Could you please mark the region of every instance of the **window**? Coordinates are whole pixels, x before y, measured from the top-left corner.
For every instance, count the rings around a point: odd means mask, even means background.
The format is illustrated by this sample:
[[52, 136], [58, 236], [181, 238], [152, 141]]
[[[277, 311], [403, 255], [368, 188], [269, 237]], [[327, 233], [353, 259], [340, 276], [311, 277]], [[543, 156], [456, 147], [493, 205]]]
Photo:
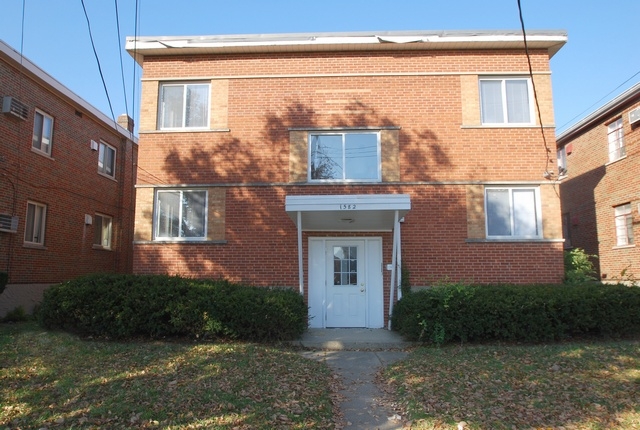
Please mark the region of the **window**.
[[623, 246], [634, 244], [633, 231], [633, 220], [631, 208], [631, 204], [629, 203], [614, 208], [615, 214], [616, 238], [616, 246]]
[[33, 148], [48, 155], [51, 155], [51, 151], [53, 127], [53, 118], [50, 116], [36, 109], [34, 119], [34, 126], [32, 144]]
[[309, 135], [310, 148], [309, 179], [313, 181], [380, 181], [381, 173], [379, 133], [375, 132], [351, 132], [347, 133], [325, 133], [319, 134], [313, 133]]
[[485, 206], [487, 238], [542, 238], [541, 212], [540, 207], [539, 188], [485, 188]]
[[159, 128], [164, 129], [195, 128], [204, 128], [208, 126], [209, 120], [209, 103], [210, 85], [203, 83], [193, 83], [191, 84], [162, 84], [160, 92], [160, 111], [159, 115], [160, 121]]
[[608, 139], [609, 161], [612, 162], [626, 156], [626, 151], [624, 143], [623, 127], [622, 118], [621, 118], [608, 125]]
[[532, 113], [531, 103], [529, 79], [521, 78], [493, 78], [489, 79], [480, 79], [480, 88], [481, 116], [483, 124], [532, 124], [531, 111]]
[[101, 141], [99, 144], [98, 159], [98, 172], [107, 176], [111, 177], [115, 177], [115, 167], [116, 149]]
[[567, 157], [566, 147], [564, 146], [557, 150], [557, 153], [558, 176], [563, 176], [567, 174], [567, 160], [566, 155]]
[[25, 235], [24, 239], [25, 243], [43, 245], [44, 243], [44, 239], [46, 215], [46, 205], [33, 202], [27, 202], [27, 210], [25, 231]]
[[94, 230], [94, 245], [100, 247], [107, 249], [111, 249], [111, 240], [112, 222], [112, 218], [105, 215], [97, 214], [95, 215]]
[[206, 240], [207, 228], [207, 191], [201, 190], [157, 190], [156, 197], [155, 236], [156, 239], [184, 240]]

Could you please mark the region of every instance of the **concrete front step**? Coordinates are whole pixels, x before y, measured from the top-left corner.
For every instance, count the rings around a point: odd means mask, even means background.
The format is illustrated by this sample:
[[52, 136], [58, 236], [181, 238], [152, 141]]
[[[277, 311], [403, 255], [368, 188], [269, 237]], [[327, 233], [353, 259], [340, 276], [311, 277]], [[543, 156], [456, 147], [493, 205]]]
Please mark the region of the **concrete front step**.
[[340, 350], [344, 351], [367, 350], [394, 350], [410, 348], [418, 345], [418, 343], [404, 340], [398, 333], [389, 330], [383, 329], [349, 328], [329, 328], [325, 329], [308, 329], [299, 340], [292, 342], [294, 345], [301, 346], [308, 349], [323, 350]]

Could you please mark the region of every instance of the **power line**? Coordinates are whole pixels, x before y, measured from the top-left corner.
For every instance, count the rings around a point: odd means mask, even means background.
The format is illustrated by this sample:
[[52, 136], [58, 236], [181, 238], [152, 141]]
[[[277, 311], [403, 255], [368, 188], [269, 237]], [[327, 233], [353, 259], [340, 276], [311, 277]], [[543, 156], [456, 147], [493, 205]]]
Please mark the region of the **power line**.
[[578, 118], [583, 116], [586, 112], [590, 111], [593, 107], [599, 104], [613, 93], [630, 81], [635, 77], [640, 74], [640, 70], [634, 74], [604, 96], [598, 100], [581, 112], [560, 126], [559, 129], [563, 129], [566, 126], [571, 123]]
[[87, 24], [88, 29], [91, 43], [93, 51], [101, 78], [109, 106], [112, 118], [115, 124], [117, 124], [112, 105], [109, 95], [107, 87], [102, 70], [99, 58], [96, 50], [91, 28], [90, 22], [85, 5], [84, 0], [80, 0], [82, 5]]
[[118, 0], [114, 0], [115, 10], [116, 25], [118, 40], [118, 48], [120, 64], [122, 83], [123, 89], [123, 93], [125, 105], [125, 111], [128, 117], [129, 116], [127, 96], [124, 70], [122, 54], [121, 33], [120, 29], [119, 20], [118, 4]]
[[527, 41], [526, 34], [521, 5], [521, 1], [517, 0], [517, 4], [519, 13], [519, 17], [523, 34], [525, 51], [527, 59], [528, 65], [534, 96], [535, 103], [537, 108], [538, 120], [540, 124], [540, 130], [541, 132], [545, 150], [545, 175], [549, 175], [549, 153], [551, 152], [548, 146], [544, 132], [544, 126], [542, 120], [541, 112], [535, 85], [531, 61], [530, 56], [528, 49], [528, 45]]

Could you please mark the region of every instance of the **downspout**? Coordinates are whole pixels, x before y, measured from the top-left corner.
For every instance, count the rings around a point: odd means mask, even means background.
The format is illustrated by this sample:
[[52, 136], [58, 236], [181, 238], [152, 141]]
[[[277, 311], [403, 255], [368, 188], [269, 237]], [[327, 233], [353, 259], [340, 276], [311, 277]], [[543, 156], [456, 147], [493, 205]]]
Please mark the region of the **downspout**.
[[388, 320], [388, 329], [391, 330], [391, 318], [393, 310], [394, 297], [395, 289], [396, 269], [397, 259], [397, 234], [396, 234], [399, 222], [398, 221], [398, 212], [397, 210], [394, 212], [393, 237], [392, 268], [391, 270], [390, 291], [389, 307]]
[[394, 234], [397, 234], [397, 266], [396, 270], [397, 276], [397, 297], [399, 301], [402, 297], [402, 291], [401, 287], [402, 283], [402, 264], [401, 241], [401, 224], [402, 223], [398, 222], [394, 230]]
[[304, 296], [304, 284], [303, 261], [302, 234], [302, 222], [301, 213], [299, 210], [297, 213], [297, 232], [298, 252], [299, 290], [300, 294]]

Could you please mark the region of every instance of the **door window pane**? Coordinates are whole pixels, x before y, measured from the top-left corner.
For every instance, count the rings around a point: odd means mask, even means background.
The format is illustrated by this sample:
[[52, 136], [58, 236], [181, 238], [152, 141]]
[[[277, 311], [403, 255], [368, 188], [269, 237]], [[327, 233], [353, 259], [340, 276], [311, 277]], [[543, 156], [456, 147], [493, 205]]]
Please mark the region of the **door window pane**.
[[358, 279], [357, 274], [358, 270], [357, 253], [357, 246], [333, 246], [334, 262], [334, 285], [338, 286], [341, 285], [358, 285]]

